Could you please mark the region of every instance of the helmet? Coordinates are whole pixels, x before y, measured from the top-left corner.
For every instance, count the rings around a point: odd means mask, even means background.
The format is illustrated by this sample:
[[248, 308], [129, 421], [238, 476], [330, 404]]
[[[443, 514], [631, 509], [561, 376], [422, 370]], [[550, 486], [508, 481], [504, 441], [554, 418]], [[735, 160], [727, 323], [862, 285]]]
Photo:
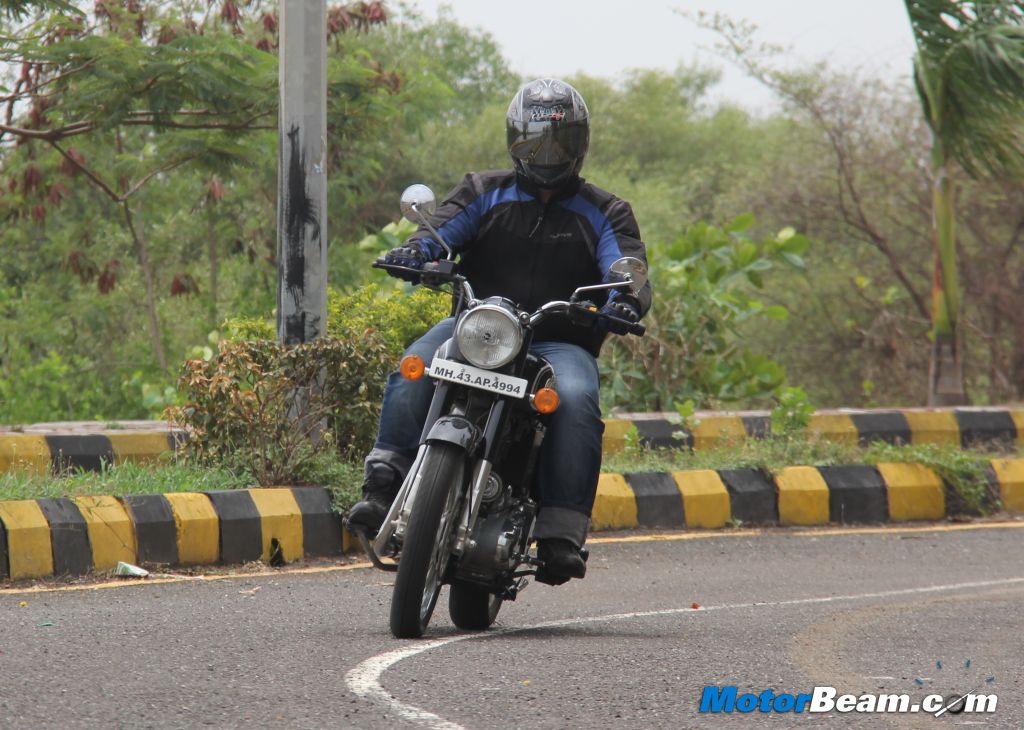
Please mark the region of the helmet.
[[557, 189], [579, 173], [589, 146], [589, 114], [587, 106], [579, 92], [569, 84], [557, 79], [546, 78], [532, 81], [520, 88], [509, 106], [506, 119], [507, 146], [517, 172], [541, 188]]

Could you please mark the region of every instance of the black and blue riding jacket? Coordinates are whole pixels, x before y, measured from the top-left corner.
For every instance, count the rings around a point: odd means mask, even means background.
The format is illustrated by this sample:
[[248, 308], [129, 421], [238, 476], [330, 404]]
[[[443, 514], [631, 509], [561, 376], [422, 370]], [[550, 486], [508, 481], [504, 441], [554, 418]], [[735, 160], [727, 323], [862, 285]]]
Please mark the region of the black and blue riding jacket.
[[[576, 288], [605, 282], [611, 263], [625, 255], [646, 261], [646, 253], [630, 204], [578, 178], [546, 203], [540, 201], [531, 182], [517, 178], [513, 169], [468, 173], [462, 182], [447, 196], [431, 218], [431, 224], [459, 256], [461, 273], [467, 276], [478, 297], [503, 296], [517, 303], [521, 308], [531, 312], [550, 301], [568, 299]], [[538, 341], [561, 341], [580, 345], [597, 357], [605, 335], [555, 316], [540, 324], [533, 338]], [[424, 226], [409, 239], [419, 244], [428, 259], [443, 258], [444, 252]], [[652, 296], [649, 282], [636, 298], [642, 315], [649, 310]], [[606, 294], [599, 292], [591, 298], [599, 307], [607, 301]], [[611, 298], [630, 296], [612, 292]]]

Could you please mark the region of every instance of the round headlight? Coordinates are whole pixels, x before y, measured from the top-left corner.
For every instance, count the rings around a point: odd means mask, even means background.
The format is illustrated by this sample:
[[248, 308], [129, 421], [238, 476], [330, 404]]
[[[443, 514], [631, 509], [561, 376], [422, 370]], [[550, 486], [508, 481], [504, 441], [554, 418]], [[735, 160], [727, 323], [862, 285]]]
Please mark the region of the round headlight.
[[472, 364], [478, 367], [489, 369], [499, 368], [512, 360], [519, 352], [523, 339], [523, 333], [521, 325], [513, 314], [498, 306], [484, 304], [476, 307], [465, 314], [458, 323], [456, 330], [456, 340], [461, 354]]

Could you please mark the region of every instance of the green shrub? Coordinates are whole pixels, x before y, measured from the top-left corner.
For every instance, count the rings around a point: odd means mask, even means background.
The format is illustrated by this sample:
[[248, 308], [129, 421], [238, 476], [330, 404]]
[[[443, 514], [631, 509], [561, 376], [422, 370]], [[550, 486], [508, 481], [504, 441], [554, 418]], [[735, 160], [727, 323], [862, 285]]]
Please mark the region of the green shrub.
[[375, 437], [385, 382], [407, 345], [448, 313], [447, 297], [428, 290], [405, 291], [369, 284], [348, 295], [329, 291], [327, 336], [296, 347], [281, 347], [273, 339], [273, 323], [257, 318], [236, 318], [223, 323], [224, 337], [215, 356], [187, 360], [178, 384], [184, 404], [168, 410], [169, 418], [188, 433], [187, 458], [197, 463], [217, 464], [252, 474], [259, 484], [304, 484], [331, 478], [332, 472], [321, 467], [336, 458], [353, 459], [369, 451]]
[[188, 437], [185, 452], [189, 461], [222, 465], [249, 472], [262, 485], [296, 483], [309, 461], [334, 448], [346, 455], [367, 449], [375, 432], [376, 414], [387, 372], [393, 367], [388, 348], [378, 333], [366, 332], [362, 338], [345, 341], [325, 338], [289, 348], [268, 340], [249, 340], [227, 344], [210, 360], [194, 359], [186, 362], [178, 385], [188, 402], [168, 410], [172, 422], [186, 431]]
[[402, 289], [396, 290], [372, 283], [363, 286], [351, 294], [344, 295], [334, 290], [329, 291], [328, 302], [328, 336], [342, 340], [359, 339], [366, 331], [380, 333], [396, 363], [407, 346], [450, 313], [450, 295], [419, 287], [409, 293]]
[[648, 329], [645, 337], [613, 337], [606, 343], [600, 363], [603, 383], [602, 402], [606, 407], [635, 411], [664, 411], [692, 401], [694, 408], [712, 407], [720, 403], [746, 403], [771, 397], [785, 381], [785, 372], [776, 362], [744, 345], [738, 329], [743, 322], [788, 318], [789, 311], [779, 304], [765, 304], [758, 295], [767, 272], [780, 267], [803, 270], [808, 240], [788, 227], [773, 238], [757, 240], [748, 235], [754, 216], [741, 216], [722, 229], [702, 222], [689, 227], [677, 240], [667, 244], [652, 244], [648, 250], [654, 294], [653, 306], [644, 321]]
[[915, 463], [930, 467], [942, 480], [945, 487], [946, 511], [948, 515], [983, 515], [999, 509], [1000, 499], [998, 488], [988, 477], [991, 455], [952, 445], [926, 444], [899, 446], [876, 442], [867, 449], [865, 459], [866, 463], [900, 462]]
[[[64, 356], [53, 350], [33, 362], [27, 353], [14, 346], [15, 354], [0, 351], [0, 423], [20, 424], [67, 420], [86, 417], [99, 418], [106, 414], [118, 412], [119, 400], [110, 393], [105, 391], [104, 384], [95, 382], [94, 364], [76, 355]], [[124, 417], [141, 417], [144, 413], [128, 411]]]
[[802, 388], [789, 386], [779, 388], [775, 395], [776, 404], [771, 413], [771, 429], [773, 434], [785, 436], [803, 432], [807, 428], [816, 409]]

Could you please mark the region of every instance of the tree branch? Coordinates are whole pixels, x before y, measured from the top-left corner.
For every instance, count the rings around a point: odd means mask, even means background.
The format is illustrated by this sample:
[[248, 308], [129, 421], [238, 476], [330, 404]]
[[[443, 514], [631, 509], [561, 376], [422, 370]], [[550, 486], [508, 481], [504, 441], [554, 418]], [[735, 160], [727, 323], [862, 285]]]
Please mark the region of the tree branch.
[[125, 193], [119, 198], [117, 202], [121, 202], [125, 201], [133, 195], [147, 183], [151, 179], [157, 175], [174, 169], [197, 158], [198, 155], [190, 155], [153, 170], [138, 181]]
[[209, 123], [191, 124], [169, 121], [156, 121], [155, 117], [126, 119], [120, 123], [126, 126], [149, 126], [167, 128], [195, 130], [210, 130], [243, 131], [259, 129], [276, 129], [277, 125], [265, 124], [252, 124], [257, 119], [269, 115], [269, 112], [265, 112], [240, 123]]
[[105, 193], [116, 203], [122, 203], [120, 196], [92, 171], [83, 165], [60, 146], [55, 141], [47, 139], [46, 141], [66, 159], [85, 175], [90, 181]]

